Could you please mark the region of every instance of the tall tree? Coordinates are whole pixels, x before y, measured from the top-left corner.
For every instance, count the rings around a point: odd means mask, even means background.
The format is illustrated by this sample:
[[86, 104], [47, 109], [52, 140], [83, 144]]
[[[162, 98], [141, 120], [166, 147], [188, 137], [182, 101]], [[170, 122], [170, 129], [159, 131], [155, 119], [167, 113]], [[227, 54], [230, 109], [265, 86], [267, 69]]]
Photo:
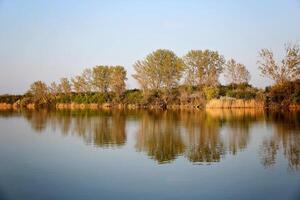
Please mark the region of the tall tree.
[[93, 89], [93, 73], [92, 69], [87, 68], [83, 70], [82, 75], [83, 78], [85, 83], [84, 87], [84, 91], [87, 93], [92, 91]]
[[61, 93], [59, 85], [55, 82], [52, 82], [49, 87], [49, 91], [51, 94], [54, 99], [58, 94], [60, 94]]
[[116, 93], [116, 99], [119, 100], [121, 95], [124, 93], [126, 87], [125, 82], [125, 80], [127, 80], [126, 76], [126, 72], [124, 68], [125, 67], [119, 66], [113, 66], [115, 67], [110, 67], [110, 74], [111, 72], [110, 81], [110, 90]]
[[93, 84], [96, 90], [103, 93], [108, 92], [109, 86], [110, 75], [110, 71], [109, 66], [97, 66], [93, 68]]
[[72, 84], [73, 88], [76, 93], [81, 93], [85, 92], [85, 85], [86, 87], [85, 79], [81, 76], [76, 76], [76, 77], [71, 79]]
[[274, 56], [272, 51], [268, 49], [262, 49], [259, 53], [261, 60], [258, 61], [260, 71], [261, 70], [262, 75], [271, 79], [277, 84], [281, 85], [285, 83], [287, 81], [293, 81], [297, 79], [300, 79], [300, 50], [299, 45], [290, 43], [285, 45], [285, 56], [281, 62], [280, 64], [275, 61]]
[[29, 92], [32, 96], [33, 102], [40, 105], [43, 104], [47, 104], [49, 99], [48, 96], [48, 88], [46, 84], [44, 82], [40, 81], [37, 81], [32, 84], [31, 84]]
[[60, 89], [62, 92], [63, 93], [67, 95], [69, 95], [71, 92], [71, 85], [69, 80], [67, 79], [69, 78], [62, 78], [60, 79], [60, 83], [59, 85]]
[[218, 83], [218, 79], [221, 72], [222, 72], [225, 61], [224, 57], [217, 52], [218, 51], [202, 50], [191, 50], [185, 55], [183, 59], [185, 64], [186, 70], [185, 80], [187, 84], [191, 86], [208, 85], [215, 85]]
[[181, 59], [177, 57], [175, 53], [169, 50], [163, 49], [158, 49], [150, 54], [143, 60], [138, 61], [134, 64], [134, 68], [136, 72], [133, 76], [139, 83], [143, 89], [164, 89], [169, 90], [177, 85], [182, 75], [184, 68], [183, 63]]
[[246, 68], [245, 65], [238, 63], [233, 59], [229, 59], [231, 60], [228, 60], [224, 68], [224, 73], [225, 77], [230, 84], [236, 84], [247, 83], [249, 82], [251, 77], [249, 72]]

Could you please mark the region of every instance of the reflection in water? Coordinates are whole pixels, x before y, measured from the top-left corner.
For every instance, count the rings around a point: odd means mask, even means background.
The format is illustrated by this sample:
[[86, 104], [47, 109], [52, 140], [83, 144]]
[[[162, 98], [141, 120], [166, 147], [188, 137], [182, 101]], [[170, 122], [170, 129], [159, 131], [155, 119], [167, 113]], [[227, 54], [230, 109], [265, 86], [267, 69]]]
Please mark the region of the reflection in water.
[[266, 167], [273, 166], [276, 162], [276, 158], [278, 151], [282, 149], [284, 155], [287, 159], [289, 163], [289, 169], [295, 170], [300, 168], [300, 113], [292, 112], [288, 112], [286, 113], [272, 113], [271, 115], [267, 115], [266, 119], [269, 125], [274, 129], [274, 133], [271, 137], [265, 138], [261, 147], [262, 164]]
[[[249, 137], [249, 131], [251, 124], [263, 119], [262, 111], [244, 110], [237, 110], [237, 112], [228, 110], [208, 110], [207, 112], [191, 111], [166, 111], [162, 113], [147, 112], [145, 111], [142, 117], [139, 130], [137, 136], [137, 142], [136, 147], [138, 151], [145, 151], [152, 158], [158, 161], [158, 163], [162, 163], [174, 160], [179, 155], [184, 154], [189, 161], [196, 163], [207, 163], [218, 162], [227, 152], [235, 155], [240, 150], [246, 148]], [[226, 132], [223, 138], [221, 134], [222, 129]]]
[[68, 111], [53, 111], [41, 110], [39, 111], [25, 112], [24, 114], [25, 118], [29, 121], [33, 129], [38, 132], [42, 132], [48, 125], [54, 130], [58, 129], [63, 135], [74, 134], [78, 136], [83, 138], [86, 143], [101, 147], [119, 146], [125, 144], [126, 139], [125, 128], [125, 117], [123, 112], [109, 111], [103, 111], [99, 112], [86, 110]]
[[168, 162], [175, 159], [176, 157], [184, 152], [184, 144], [182, 138], [180, 134], [180, 130], [176, 124], [178, 121], [178, 114], [173, 113], [171, 115], [167, 112], [155, 112], [144, 112], [141, 119], [139, 131], [137, 135], [137, 142], [136, 147], [138, 151], [146, 151], [150, 157], [156, 160], [160, 163]]
[[249, 135], [250, 129], [253, 123], [257, 123], [263, 120], [263, 110], [245, 109], [241, 109], [239, 110], [208, 110], [207, 112], [213, 117], [217, 120], [223, 122], [221, 127], [224, 127], [225, 136], [224, 141], [226, 144], [226, 151], [234, 155], [239, 151], [245, 149], [249, 140]]
[[130, 122], [137, 122], [138, 126], [136, 135], [135, 147], [137, 151], [146, 153], [150, 158], [156, 160], [159, 164], [171, 162], [179, 156], [183, 156], [193, 163], [201, 164], [217, 162], [221, 161], [227, 154], [235, 155], [248, 147], [252, 128], [255, 126], [262, 132], [263, 140], [258, 140], [260, 148], [259, 155], [263, 166], [268, 167], [275, 165], [277, 156], [280, 151], [289, 162], [289, 169], [296, 170], [300, 168], [300, 113], [293, 112], [287, 113], [265, 113], [260, 110], [247, 109], [237, 110], [215, 110], [199, 111], [146, 111], [142, 110], [132, 111], [106, 110], [96, 111], [87, 110], [69, 111], [46, 111], [48, 110], [13, 112], [0, 112], [0, 117], [24, 116], [35, 131], [42, 134], [45, 129], [50, 127], [64, 135], [74, 135], [80, 137], [88, 144], [92, 144], [98, 147], [120, 147], [126, 143], [126, 124]]
[[201, 163], [205, 162], [207, 163], [220, 161], [222, 154], [223, 156], [225, 151], [224, 149], [224, 145], [220, 135], [220, 127], [222, 122], [212, 117], [208, 114], [203, 112], [194, 112], [183, 112], [181, 116], [182, 125], [185, 131], [186, 144], [187, 148], [185, 152], [186, 157], [192, 162], [197, 162]]

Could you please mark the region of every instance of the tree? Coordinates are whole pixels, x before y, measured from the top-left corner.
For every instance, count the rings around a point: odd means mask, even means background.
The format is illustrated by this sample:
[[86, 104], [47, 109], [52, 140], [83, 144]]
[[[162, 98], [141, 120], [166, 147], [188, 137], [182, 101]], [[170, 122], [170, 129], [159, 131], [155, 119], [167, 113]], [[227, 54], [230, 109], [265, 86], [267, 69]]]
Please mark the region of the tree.
[[67, 95], [69, 95], [71, 92], [71, 85], [68, 79], [69, 78], [62, 78], [60, 79], [60, 83], [59, 85], [60, 89], [62, 92], [63, 93]]
[[116, 98], [118, 101], [120, 97], [125, 91], [125, 86], [126, 88], [125, 81], [126, 80], [127, 80], [126, 76], [126, 72], [124, 68], [125, 67], [119, 66], [113, 66], [115, 67], [110, 67], [110, 74], [111, 74], [110, 78], [110, 82], [109, 87], [110, 85], [110, 90], [116, 94]]
[[93, 68], [93, 84], [96, 90], [100, 92], [104, 93], [108, 92], [109, 86], [110, 75], [110, 71], [109, 66], [97, 66]]
[[76, 77], [71, 79], [72, 84], [74, 89], [76, 93], [81, 93], [85, 92], [86, 82], [85, 84], [85, 79], [81, 76], [76, 76]]
[[260, 70], [262, 75], [271, 79], [277, 84], [281, 85], [288, 81], [292, 81], [296, 80], [300, 78], [300, 50], [299, 45], [295, 44], [286, 44], [285, 47], [285, 56], [279, 65], [274, 59], [274, 56], [272, 51], [267, 49], [262, 49], [259, 53], [261, 60], [258, 61], [259, 67]]
[[56, 82], [52, 82], [49, 87], [49, 91], [53, 99], [55, 99], [57, 95], [61, 93], [60, 87], [59, 86]]
[[42, 105], [47, 104], [49, 99], [48, 98], [48, 88], [46, 84], [44, 82], [40, 81], [37, 81], [32, 84], [31, 84], [30, 88], [29, 93], [32, 97], [32, 99], [35, 104]]
[[217, 98], [219, 95], [219, 89], [218, 87], [210, 86], [205, 86], [203, 89], [206, 99], [206, 100], [210, 100], [214, 98]]
[[84, 87], [84, 91], [87, 93], [92, 91], [93, 89], [93, 71], [91, 69], [87, 68], [83, 70], [82, 76], [84, 80], [85, 84]]
[[185, 72], [186, 72], [185, 77], [185, 82], [190, 86], [208, 85], [208, 86], [217, 84], [220, 73], [222, 72], [225, 61], [224, 57], [221, 55], [216, 51], [204, 50], [205, 51], [199, 50], [191, 50], [183, 58], [186, 69]]
[[233, 59], [230, 59], [227, 63], [224, 68], [225, 77], [230, 84], [236, 84], [247, 83], [249, 82], [251, 77], [249, 72], [246, 68], [245, 65], [238, 63]]
[[150, 54], [143, 60], [138, 61], [134, 64], [134, 68], [136, 72], [133, 76], [139, 83], [144, 90], [151, 89], [155, 89], [157, 90], [162, 89], [168, 91], [177, 85], [182, 75], [183, 69], [184, 71], [184, 66], [182, 60], [176, 56], [176, 54], [169, 50], [163, 49], [158, 49]]

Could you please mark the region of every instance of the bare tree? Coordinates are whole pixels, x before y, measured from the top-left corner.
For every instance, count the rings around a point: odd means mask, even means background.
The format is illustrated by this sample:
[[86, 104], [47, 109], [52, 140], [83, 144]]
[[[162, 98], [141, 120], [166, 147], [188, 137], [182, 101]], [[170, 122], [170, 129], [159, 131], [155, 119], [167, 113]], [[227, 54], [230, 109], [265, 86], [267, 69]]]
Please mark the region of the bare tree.
[[262, 75], [271, 79], [276, 83], [274, 84], [283, 84], [287, 81], [293, 81], [300, 78], [300, 50], [299, 45], [290, 43], [285, 45], [285, 56], [279, 65], [274, 59], [274, 56], [272, 51], [267, 49], [262, 49], [259, 53], [261, 60], [258, 61], [260, 71], [261, 70]]
[[59, 85], [60, 89], [62, 92], [63, 93], [69, 95], [71, 92], [71, 85], [68, 79], [69, 78], [62, 78], [60, 79], [60, 83]]
[[245, 65], [238, 63], [233, 59], [229, 59], [231, 60], [228, 60], [224, 68], [224, 73], [225, 77], [230, 84], [236, 84], [247, 83], [249, 82], [251, 77], [249, 72], [246, 68]]
[[59, 85], [55, 82], [52, 82], [49, 87], [49, 92], [50, 92], [52, 97], [54, 98], [59, 94], [61, 93]]
[[81, 76], [76, 76], [76, 77], [71, 79], [72, 84], [73, 88], [74, 89], [76, 93], [81, 93], [85, 92], [85, 85], [86, 87], [85, 79]]
[[93, 73], [92, 69], [87, 68], [83, 70], [82, 76], [84, 80], [85, 84], [84, 87], [84, 91], [87, 92], [87, 93], [92, 91], [93, 89]]

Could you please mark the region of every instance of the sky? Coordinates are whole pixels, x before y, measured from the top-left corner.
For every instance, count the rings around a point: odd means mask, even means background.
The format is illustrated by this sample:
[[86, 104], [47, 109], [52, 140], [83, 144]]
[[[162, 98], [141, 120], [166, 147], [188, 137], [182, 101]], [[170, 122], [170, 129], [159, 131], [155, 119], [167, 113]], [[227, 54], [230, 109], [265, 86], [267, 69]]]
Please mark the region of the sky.
[[272, 49], [279, 62], [284, 54], [284, 44], [288, 42], [300, 43], [300, 0], [214, 0], [210, 1], [192, 0], [108, 0], [89, 1], [62, 0], [0, 0], [0, 93], [20, 94], [26, 92], [32, 82], [42, 80], [48, 84], [63, 77], [71, 78], [81, 73], [84, 68], [91, 68], [97, 65], [123, 65], [128, 73], [127, 88], [138, 88], [137, 82], [131, 77], [134, 72], [133, 65], [137, 60], [145, 58], [148, 53], [160, 48], [173, 50], [178, 56], [184, 56], [190, 49], [199, 50], [208, 49], [217, 51], [227, 59], [233, 58], [246, 65], [252, 76], [251, 84], [257, 87], [264, 87], [272, 83], [269, 79], [260, 76], [257, 63], [259, 50], [263, 48]]

